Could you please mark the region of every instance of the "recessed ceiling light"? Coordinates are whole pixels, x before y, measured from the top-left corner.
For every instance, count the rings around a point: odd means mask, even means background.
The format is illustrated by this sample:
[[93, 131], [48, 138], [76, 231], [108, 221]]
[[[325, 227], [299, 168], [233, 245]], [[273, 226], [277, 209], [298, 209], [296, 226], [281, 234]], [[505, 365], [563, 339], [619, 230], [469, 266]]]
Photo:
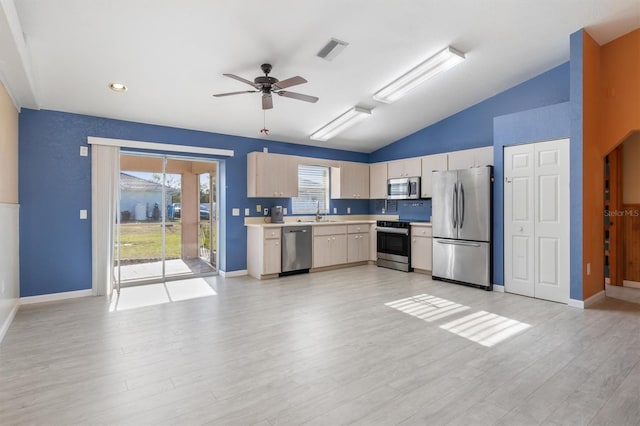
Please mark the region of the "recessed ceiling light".
[[113, 82], [109, 84], [109, 88], [114, 91], [117, 92], [123, 92], [127, 91], [127, 86], [122, 83], [114, 82]]

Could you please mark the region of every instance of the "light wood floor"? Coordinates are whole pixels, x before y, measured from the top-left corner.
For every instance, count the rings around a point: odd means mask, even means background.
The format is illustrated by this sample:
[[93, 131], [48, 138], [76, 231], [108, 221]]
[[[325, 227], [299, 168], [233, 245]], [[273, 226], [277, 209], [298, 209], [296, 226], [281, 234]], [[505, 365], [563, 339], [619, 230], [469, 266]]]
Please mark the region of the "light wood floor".
[[[115, 424], [326, 425], [501, 424], [505, 425], [640, 424], [640, 306], [609, 298], [596, 308], [585, 311], [553, 303], [432, 281], [426, 276], [366, 266], [259, 282], [249, 278], [207, 278], [217, 295], [110, 313], [108, 298], [87, 298], [21, 307], [0, 348], [0, 424]], [[500, 324], [520, 324], [516, 333], [503, 340], [478, 340], [488, 333], [501, 337]], [[482, 326], [476, 320], [483, 317], [491, 319]]]

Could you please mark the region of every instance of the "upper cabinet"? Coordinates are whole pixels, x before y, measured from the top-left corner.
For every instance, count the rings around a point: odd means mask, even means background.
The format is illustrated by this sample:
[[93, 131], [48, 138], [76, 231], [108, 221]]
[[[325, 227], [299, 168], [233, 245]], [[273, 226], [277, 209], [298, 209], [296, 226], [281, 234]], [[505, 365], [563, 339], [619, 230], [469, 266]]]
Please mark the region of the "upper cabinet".
[[444, 153], [442, 154], [429, 155], [421, 158], [421, 198], [432, 198], [432, 171], [444, 171], [448, 170], [448, 154]]
[[388, 178], [415, 177], [421, 175], [421, 160], [419, 156], [414, 158], [410, 158], [398, 160], [391, 161], [387, 163]]
[[387, 162], [383, 162], [377, 163], [370, 164], [370, 199], [385, 199], [387, 196]]
[[478, 167], [489, 165], [493, 165], [493, 146], [485, 147], [452, 152], [448, 153], [448, 166], [449, 170], [463, 169], [467, 168]]
[[369, 165], [364, 163], [348, 162], [340, 162], [338, 167], [332, 167], [331, 172], [331, 199], [369, 199], [370, 174]]
[[247, 155], [247, 197], [256, 197], [289, 198], [298, 196], [298, 166], [297, 157], [293, 156], [260, 152], [252, 152]]

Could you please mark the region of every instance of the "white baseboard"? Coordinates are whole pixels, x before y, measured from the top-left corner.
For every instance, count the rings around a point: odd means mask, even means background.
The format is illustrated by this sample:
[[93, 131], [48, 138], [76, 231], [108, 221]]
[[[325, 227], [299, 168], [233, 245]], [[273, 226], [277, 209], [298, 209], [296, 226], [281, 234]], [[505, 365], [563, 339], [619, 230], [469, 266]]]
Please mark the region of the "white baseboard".
[[23, 305], [46, 302], [62, 300], [74, 298], [85, 297], [94, 295], [92, 289], [88, 289], [84, 290], [81, 290], [49, 294], [33, 296], [23, 297], [20, 298], [20, 304]]
[[594, 295], [583, 301], [574, 299], [570, 299], [568, 303], [569, 306], [574, 307], [581, 309], [585, 309], [599, 302], [605, 298], [605, 291], [601, 289], [601, 291]]
[[640, 282], [627, 280], [624, 280], [623, 282], [623, 286], [626, 287], [636, 288], [640, 289]]
[[605, 290], [601, 290], [601, 291], [590, 297], [584, 301], [584, 307], [587, 308], [602, 300], [606, 297], [605, 292]]
[[634, 303], [640, 303], [640, 290], [638, 289], [626, 286], [622, 286], [606, 285], [606, 293], [607, 297], [609, 297]]
[[16, 299], [14, 305], [14, 306], [9, 314], [5, 320], [0, 327], [0, 343], [1, 343], [11, 324], [18, 310], [20, 304], [18, 299]]
[[573, 299], [569, 299], [568, 303], [568, 306], [577, 308], [582, 309], [584, 309], [585, 305], [584, 306], [584, 301], [580, 300]]
[[498, 285], [494, 284], [493, 287], [493, 291], [502, 293], [506, 292], [504, 290], [504, 286], [502, 285]]
[[248, 270], [244, 270], [228, 271], [219, 270], [219, 275], [224, 278], [228, 278], [244, 276], [248, 275]]

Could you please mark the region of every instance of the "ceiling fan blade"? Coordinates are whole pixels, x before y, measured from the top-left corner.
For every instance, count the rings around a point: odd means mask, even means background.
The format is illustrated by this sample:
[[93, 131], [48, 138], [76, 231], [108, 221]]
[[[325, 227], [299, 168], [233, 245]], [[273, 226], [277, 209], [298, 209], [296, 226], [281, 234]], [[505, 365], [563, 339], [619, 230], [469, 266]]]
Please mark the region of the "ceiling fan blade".
[[214, 97], [221, 97], [233, 95], [248, 93], [255, 93], [259, 91], [255, 90], [252, 90], [254, 91], [249, 90], [247, 91], [243, 91], [231, 92], [225, 93], [213, 94]]
[[252, 86], [253, 87], [257, 88], [256, 84], [255, 83], [251, 81], [233, 74], [229, 74], [227, 73], [222, 75], [229, 77], [247, 84]]
[[278, 95], [286, 97], [313, 103], [317, 102], [320, 99], [317, 97], [311, 96], [294, 92], [282, 91], [277, 91], [279, 92], [274, 92], [278, 94]]
[[302, 77], [298, 76], [296, 76], [291, 78], [280, 81], [272, 85], [280, 89], [282, 89], [293, 86], [305, 83], [307, 83], [307, 80]]
[[271, 94], [263, 94], [262, 99], [262, 108], [263, 110], [272, 109], [273, 107], [273, 103]]

